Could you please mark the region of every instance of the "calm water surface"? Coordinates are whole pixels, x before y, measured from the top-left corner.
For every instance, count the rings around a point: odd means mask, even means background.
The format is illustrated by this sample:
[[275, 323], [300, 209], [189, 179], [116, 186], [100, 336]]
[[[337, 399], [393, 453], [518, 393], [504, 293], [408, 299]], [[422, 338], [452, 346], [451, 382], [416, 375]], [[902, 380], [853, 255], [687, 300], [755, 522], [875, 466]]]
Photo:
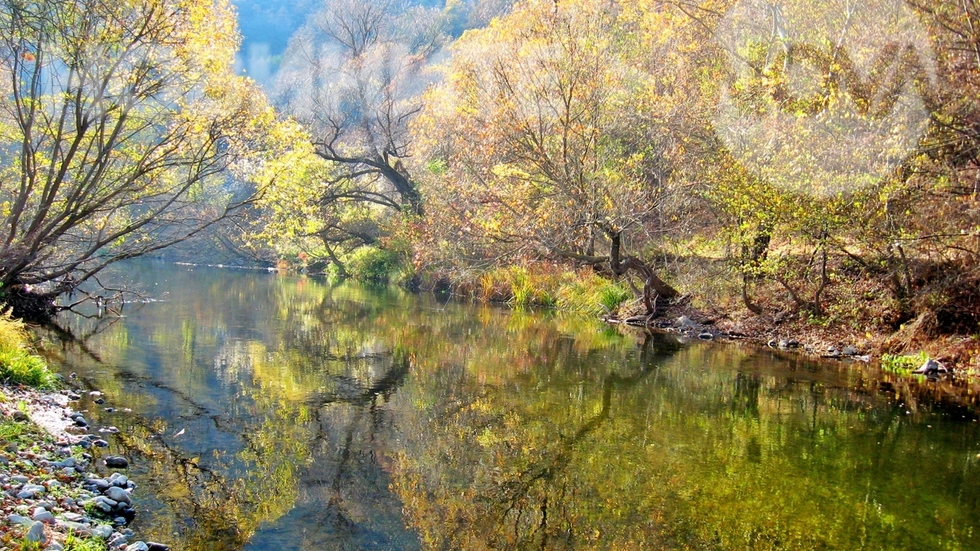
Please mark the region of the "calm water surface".
[[50, 348], [85, 387], [105, 392], [105, 405], [83, 402], [96, 426], [119, 426], [108, 452], [129, 456], [138, 489], [136, 529], [143, 538], [169, 543], [174, 550], [473, 549], [980, 549], [980, 429], [971, 412], [895, 396], [904, 387], [873, 370], [787, 359], [753, 347], [680, 342], [674, 337], [622, 332], [590, 321], [437, 302], [399, 292], [254, 272], [140, 263], [127, 265], [123, 274], [156, 303], [124, 309], [124, 317], [64, 318], [61, 323], [79, 340], [71, 344], [53, 334]]

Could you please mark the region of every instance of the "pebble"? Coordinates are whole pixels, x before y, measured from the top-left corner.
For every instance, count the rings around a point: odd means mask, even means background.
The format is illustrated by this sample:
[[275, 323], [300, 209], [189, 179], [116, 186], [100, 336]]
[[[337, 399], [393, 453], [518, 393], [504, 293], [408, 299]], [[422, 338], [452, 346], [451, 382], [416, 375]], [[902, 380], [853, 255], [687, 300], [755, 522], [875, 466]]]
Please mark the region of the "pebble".
[[56, 519], [55, 525], [60, 528], [78, 535], [91, 535], [91, 526], [87, 523]]
[[117, 472], [116, 473], [112, 473], [108, 479], [110, 485], [121, 487], [125, 487], [129, 484], [129, 480], [127, 476]]
[[112, 527], [108, 525], [98, 525], [91, 528], [91, 534], [94, 536], [104, 540], [107, 540], [113, 535], [114, 531]]
[[17, 494], [18, 499], [32, 499], [46, 491], [46, 488], [43, 486], [32, 484], [25, 484]]
[[[56, 543], [68, 532], [84, 537], [99, 538], [107, 550], [116, 551], [131, 550], [168, 551], [167, 545], [150, 542], [135, 542], [134, 532], [125, 527], [136, 517], [133, 492], [137, 485], [121, 472], [114, 472], [103, 478], [89, 471], [96, 460], [90, 453], [80, 453], [78, 449], [107, 448], [110, 443], [98, 433], [118, 433], [119, 429], [113, 426], [89, 427], [89, 420], [80, 413], [65, 410], [64, 423], [75, 424], [74, 432], [59, 439], [49, 438], [39, 439], [36, 444], [17, 441], [0, 443], [0, 448], [7, 451], [6, 457], [0, 456], [0, 495], [6, 502], [5, 515], [0, 516], [0, 523], [16, 529], [18, 541], [46, 551], [64, 551], [64, 545]], [[53, 398], [34, 395], [28, 398], [39, 403], [50, 402], [50, 406], [65, 408], [65, 397], [80, 399], [77, 395], [64, 391]], [[119, 456], [102, 456], [105, 466], [111, 469], [129, 468], [129, 459]], [[4, 411], [11, 417], [31, 421], [22, 411], [18, 416], [9, 405]], [[103, 397], [95, 391], [86, 397], [96, 401]], [[0, 551], [7, 549], [0, 542]]]
[[42, 543], [46, 541], [46, 536], [44, 532], [44, 523], [37, 521], [32, 524], [25, 537], [26, 541], [33, 542]]
[[34, 522], [29, 518], [14, 514], [8, 515], [8, 520], [11, 524], [25, 526], [31, 526]]
[[106, 466], [110, 468], [127, 468], [129, 465], [128, 460], [122, 457], [116, 456], [107, 456], [104, 460]]
[[53, 514], [49, 511], [43, 508], [39, 507], [34, 510], [32, 516], [33, 520], [48, 524], [55, 524], [55, 518]]
[[103, 491], [109, 488], [111, 485], [107, 480], [100, 478], [95, 478], [89, 479], [82, 484], [87, 487], [92, 487], [98, 489], [99, 491]]
[[124, 503], [128, 505], [132, 505], [132, 499], [128, 493], [120, 487], [112, 486], [105, 491], [104, 494], [108, 498], [117, 502]]

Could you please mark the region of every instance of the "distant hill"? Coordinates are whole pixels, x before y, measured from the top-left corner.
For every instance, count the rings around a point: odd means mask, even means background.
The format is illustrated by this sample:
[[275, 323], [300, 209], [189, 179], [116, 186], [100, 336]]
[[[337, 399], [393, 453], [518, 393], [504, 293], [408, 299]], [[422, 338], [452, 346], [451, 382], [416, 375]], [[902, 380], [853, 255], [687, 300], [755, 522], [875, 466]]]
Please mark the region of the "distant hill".
[[268, 83], [277, 70], [290, 38], [297, 29], [302, 26], [308, 16], [315, 12], [322, 3], [318, 0], [232, 0], [238, 10], [239, 26], [243, 39], [239, 57], [239, 69], [261, 84]]
[[[251, 77], [261, 85], [271, 84], [292, 35], [305, 23], [306, 19], [321, 8], [324, 0], [232, 0], [238, 11], [239, 27], [244, 39], [238, 57], [239, 71]], [[454, 37], [465, 29], [484, 25], [492, 17], [504, 11], [512, 4], [514, 0], [463, 0], [456, 3], [461, 16], [457, 27], [450, 30]], [[408, 4], [429, 7], [446, 6], [446, 0], [409, 0]]]

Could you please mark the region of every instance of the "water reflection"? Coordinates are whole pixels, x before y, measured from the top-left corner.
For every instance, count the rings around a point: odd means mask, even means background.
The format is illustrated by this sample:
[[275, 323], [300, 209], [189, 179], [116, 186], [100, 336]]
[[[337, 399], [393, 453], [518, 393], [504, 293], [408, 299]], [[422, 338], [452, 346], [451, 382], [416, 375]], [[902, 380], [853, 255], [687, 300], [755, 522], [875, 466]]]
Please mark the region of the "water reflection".
[[63, 324], [82, 341], [52, 348], [87, 385], [105, 392], [113, 413], [88, 402], [96, 422], [123, 428], [109, 452], [132, 456], [140, 497], [137, 527], [145, 537], [172, 543], [175, 549], [313, 550], [318, 549], [810, 549], [966, 549], [978, 547], [978, 427], [971, 419], [879, 392], [878, 374], [774, 357], [769, 351], [733, 346], [681, 345], [673, 337], [627, 334], [587, 321], [440, 303], [398, 292], [265, 274], [135, 263], [125, 271], [150, 294], [167, 300], [124, 310], [125, 318], [64, 318]]

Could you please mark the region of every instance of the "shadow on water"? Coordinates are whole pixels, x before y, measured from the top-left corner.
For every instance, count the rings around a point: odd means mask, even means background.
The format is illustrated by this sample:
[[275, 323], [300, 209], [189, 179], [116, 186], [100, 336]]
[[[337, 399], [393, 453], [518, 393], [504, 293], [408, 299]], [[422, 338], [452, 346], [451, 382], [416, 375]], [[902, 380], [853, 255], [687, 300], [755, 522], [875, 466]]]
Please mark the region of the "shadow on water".
[[440, 302], [399, 292], [256, 273], [133, 262], [124, 272], [149, 295], [167, 299], [126, 309], [123, 317], [64, 317], [49, 350], [88, 388], [102, 390], [106, 404], [82, 401], [95, 425], [120, 427], [107, 453], [121, 453], [133, 459], [132, 476], [139, 483], [136, 528], [144, 536], [185, 550], [444, 549], [847, 549], [866, 548], [965, 549], [979, 546], [977, 485], [980, 439], [974, 403], [866, 369], [780, 357], [767, 349], [680, 342], [670, 335], [622, 333], [590, 321]]

